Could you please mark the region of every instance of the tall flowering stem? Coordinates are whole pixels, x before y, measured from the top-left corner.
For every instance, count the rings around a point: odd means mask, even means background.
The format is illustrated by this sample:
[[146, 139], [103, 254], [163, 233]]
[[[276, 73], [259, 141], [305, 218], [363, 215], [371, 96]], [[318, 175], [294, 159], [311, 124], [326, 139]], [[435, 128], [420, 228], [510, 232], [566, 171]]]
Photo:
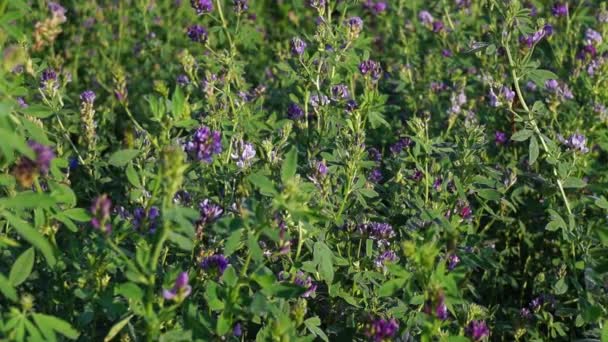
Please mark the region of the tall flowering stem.
[[[511, 33], [503, 40], [502, 44], [505, 48], [511, 71], [511, 74], [515, 88], [516, 93], [523, 108], [527, 113], [529, 122], [540, 141], [545, 153], [551, 156], [551, 152], [547, 145], [535, 119], [533, 113], [527, 105], [520, 87], [519, 82], [520, 79], [517, 74], [517, 67], [512, 55], [509, 44], [511, 36]], [[568, 212], [569, 216], [572, 216], [571, 206], [564, 190], [563, 184], [559, 178], [557, 170], [555, 166], [553, 166], [553, 173], [557, 180], [557, 184], [561, 194], [564, 203]], [[508, 24], [509, 28], [513, 26], [513, 20], [512, 18]]]

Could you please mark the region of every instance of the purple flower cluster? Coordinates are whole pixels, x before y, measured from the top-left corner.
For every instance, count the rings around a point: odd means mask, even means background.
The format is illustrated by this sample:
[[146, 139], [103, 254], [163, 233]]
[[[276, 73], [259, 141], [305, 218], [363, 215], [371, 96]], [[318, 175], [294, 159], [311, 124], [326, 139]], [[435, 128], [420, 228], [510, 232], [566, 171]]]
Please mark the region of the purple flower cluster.
[[381, 64], [377, 62], [372, 60], [364, 60], [366, 61], [362, 61], [359, 65], [359, 69], [362, 75], [366, 76], [368, 75], [374, 80], [378, 80], [382, 75], [382, 69]]
[[249, 9], [248, 0], [233, 0], [234, 11], [239, 14]]
[[552, 8], [552, 14], [556, 17], [564, 17], [568, 15], [568, 5], [569, 4], [565, 3], [558, 2], [557, 4], [556, 2]]
[[570, 100], [574, 98], [574, 96], [567, 84], [561, 83], [554, 79], [550, 79], [545, 82], [545, 89], [549, 92], [554, 94], [560, 99], [565, 99]]
[[191, 25], [187, 30], [187, 35], [190, 39], [190, 40], [194, 42], [203, 44], [206, 43], [208, 38], [208, 34], [207, 30], [203, 27], [197, 24], [193, 25]]
[[222, 275], [230, 263], [228, 259], [224, 255], [220, 254], [215, 254], [204, 258], [200, 264], [202, 269], [207, 272], [214, 273], [220, 276]]
[[401, 138], [396, 142], [389, 147], [389, 150], [395, 155], [400, 153], [405, 149], [411, 146], [412, 142], [411, 138], [406, 137], [402, 138]]
[[557, 137], [559, 141], [570, 149], [582, 153], [588, 153], [589, 149], [587, 146], [587, 140], [584, 135], [577, 133], [573, 133], [568, 139], [564, 139], [563, 136], [559, 135]]
[[87, 90], [82, 93], [81, 93], [80, 97], [81, 101], [88, 104], [92, 104], [94, 101], [96, 97], [96, 95], [93, 91], [89, 90]]
[[221, 133], [218, 131], [211, 131], [211, 129], [205, 126], [203, 126], [196, 130], [194, 136], [185, 145], [186, 152], [194, 159], [199, 161], [203, 161], [207, 163], [211, 163], [213, 155], [218, 154], [222, 152], [221, 137]]
[[111, 213], [112, 203], [109, 197], [105, 195], [98, 196], [93, 202], [91, 206], [90, 211], [92, 215], [91, 224], [94, 228], [99, 230], [106, 234], [111, 232], [110, 213]]
[[331, 96], [332, 100], [337, 101], [346, 100], [350, 98], [350, 95], [348, 87], [344, 84], [339, 84], [331, 87]]
[[418, 15], [418, 18], [422, 24], [436, 33], [439, 33], [444, 30], [445, 26], [441, 20], [435, 20], [431, 13], [426, 10], [421, 10]]
[[521, 44], [526, 46], [526, 47], [530, 48], [539, 42], [545, 37], [550, 36], [553, 34], [553, 28], [551, 25], [547, 24], [542, 28], [530, 35], [524, 35], [520, 36], [519, 40]]
[[146, 212], [146, 208], [140, 207], [136, 208], [133, 213], [132, 223], [134, 228], [135, 229], [141, 232], [145, 227], [146, 224], [148, 227], [148, 232], [151, 234], [155, 233], [159, 223], [160, 212], [158, 208], [152, 205]]
[[40, 86], [41, 89], [53, 89], [51, 88], [57, 89], [59, 86], [58, 80], [58, 76], [55, 70], [51, 68], [47, 68], [42, 72]]
[[511, 88], [506, 86], [502, 86], [498, 95], [495, 93], [493, 88], [490, 88], [490, 92], [488, 96], [489, 103], [491, 107], [499, 107], [502, 105], [502, 101], [506, 102], [510, 105], [514, 98], [516, 94]]
[[371, 338], [376, 342], [391, 340], [397, 332], [399, 328], [398, 322], [394, 319], [389, 320], [381, 318], [376, 318], [369, 324], [366, 330], [366, 335]]
[[291, 103], [288, 107], [287, 112], [287, 117], [292, 120], [298, 120], [304, 117], [304, 111], [299, 105], [295, 103]]
[[386, 267], [386, 264], [389, 263], [395, 262], [399, 260], [398, 256], [396, 255], [394, 251], [388, 250], [386, 251], [385, 251], [381, 254], [375, 259], [374, 263], [377, 268], [382, 268]]
[[348, 34], [351, 39], [357, 38], [362, 30], [363, 28], [363, 20], [359, 17], [355, 16], [350, 18], [345, 21], [345, 24], [347, 28]]
[[501, 146], [505, 145], [508, 141], [509, 140], [506, 133], [501, 131], [496, 131], [495, 134], [495, 141], [496, 145]]
[[201, 15], [203, 14], [212, 12], [214, 8], [213, 5], [213, 1], [211, 0], [191, 0], [191, 4], [192, 8], [196, 11], [197, 15]]
[[201, 225], [205, 225], [210, 223], [214, 221], [218, 218], [223, 214], [223, 209], [219, 205], [215, 204], [208, 199], [206, 199], [199, 203], [199, 209], [200, 217], [197, 224]]
[[295, 56], [301, 56], [304, 52], [307, 46], [307, 45], [303, 40], [298, 37], [293, 37], [290, 44], [291, 48], [291, 53]]
[[236, 161], [236, 166], [242, 169], [251, 166], [252, 162], [256, 155], [255, 147], [251, 143], [240, 140], [242, 141], [237, 141], [234, 151], [231, 155], [231, 158]]
[[189, 283], [189, 278], [187, 272], [181, 272], [177, 277], [174, 284], [172, 288], [168, 290], [163, 290], [163, 297], [167, 300], [181, 301], [190, 295], [192, 289]]
[[388, 240], [394, 237], [395, 233], [392, 226], [388, 223], [371, 222], [359, 225], [358, 228], [359, 233], [363, 235], [368, 236], [370, 239], [377, 240], [380, 245], [387, 245], [389, 244]]
[[35, 160], [26, 160], [33, 165], [40, 173], [44, 175], [48, 174], [52, 160], [55, 158], [55, 154], [52, 148], [48, 146], [43, 145], [35, 141], [32, 140], [28, 141], [28, 145], [33, 151], [35, 156]]
[[460, 262], [461, 261], [459, 256], [455, 254], [450, 254], [447, 258], [448, 268], [450, 271], [455, 269], [455, 268]]
[[485, 321], [478, 320], [474, 320], [470, 322], [465, 330], [466, 334], [475, 341], [479, 341], [485, 337], [489, 336], [490, 332]]
[[365, 9], [369, 10], [372, 14], [377, 15], [378, 15], [384, 12], [388, 9], [388, 4], [384, 1], [379, 1], [375, 2], [371, 0], [367, 0], [363, 5]]
[[299, 271], [298, 272], [294, 280], [294, 284], [298, 286], [302, 287], [306, 290], [305, 291], [300, 297], [307, 298], [315, 295], [317, 287], [317, 284], [313, 282], [312, 278], [310, 276], [306, 276], [303, 272]]

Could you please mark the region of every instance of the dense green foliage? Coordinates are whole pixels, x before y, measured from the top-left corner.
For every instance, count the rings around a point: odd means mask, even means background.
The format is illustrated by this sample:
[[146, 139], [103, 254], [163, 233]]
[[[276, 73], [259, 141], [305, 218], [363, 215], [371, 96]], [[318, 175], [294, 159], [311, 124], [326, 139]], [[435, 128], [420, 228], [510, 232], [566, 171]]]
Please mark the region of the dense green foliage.
[[399, 0], [386, 1], [336, 0], [136, 0], [92, 1], [0, 0], [0, 253], [0, 337], [18, 341], [60, 340], [263, 341], [608, 341], [608, 41], [608, 13], [605, 1]]

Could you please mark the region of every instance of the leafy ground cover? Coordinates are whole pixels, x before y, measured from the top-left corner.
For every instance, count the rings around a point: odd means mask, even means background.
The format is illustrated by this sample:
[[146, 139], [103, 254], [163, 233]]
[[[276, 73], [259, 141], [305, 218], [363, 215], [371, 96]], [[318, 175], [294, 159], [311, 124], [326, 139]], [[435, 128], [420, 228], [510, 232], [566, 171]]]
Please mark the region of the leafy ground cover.
[[9, 340], [164, 341], [608, 341], [608, 129], [608, 12], [605, 1], [393, 0], [136, 0], [90, 1], [0, 0], [0, 253], [0, 336]]

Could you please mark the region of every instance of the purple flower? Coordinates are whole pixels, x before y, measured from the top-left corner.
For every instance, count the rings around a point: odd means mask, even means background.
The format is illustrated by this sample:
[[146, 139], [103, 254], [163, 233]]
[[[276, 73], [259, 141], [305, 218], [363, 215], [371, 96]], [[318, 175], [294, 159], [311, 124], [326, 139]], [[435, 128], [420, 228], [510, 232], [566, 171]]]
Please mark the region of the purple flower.
[[185, 150], [190, 156], [196, 160], [211, 163], [213, 154], [218, 154], [222, 152], [221, 137], [221, 133], [218, 131], [211, 131], [207, 126], [203, 126], [196, 130], [194, 136], [185, 145]]
[[383, 268], [385, 267], [387, 263], [391, 263], [400, 260], [397, 256], [394, 251], [388, 250], [386, 251], [385, 251], [381, 254], [375, 259], [374, 263], [377, 268]]
[[175, 281], [174, 286], [169, 290], [163, 290], [163, 297], [167, 300], [181, 301], [190, 295], [192, 289], [189, 284], [189, 278], [187, 272], [181, 272], [177, 277]]
[[255, 157], [256, 151], [253, 144], [241, 140], [237, 142], [234, 151], [231, 155], [231, 158], [236, 161], [236, 166], [242, 169], [247, 167], [251, 165], [252, 161]]
[[32, 140], [28, 141], [28, 145], [33, 151], [35, 155], [35, 161], [33, 161], [35, 165], [41, 174], [46, 175], [49, 170], [51, 162], [55, 157], [55, 155], [51, 147], [43, 145], [35, 141]]
[[141, 231], [144, 229], [144, 225], [147, 224], [148, 226], [148, 232], [151, 234], [155, 233], [159, 223], [158, 221], [160, 214], [159, 210], [156, 206], [151, 206], [146, 212], [146, 209], [142, 207], [139, 207], [134, 210], [132, 222], [134, 229]]
[[373, 147], [371, 147], [370, 149], [369, 147], [368, 153], [369, 159], [374, 161], [376, 162], [380, 162], [382, 161], [382, 157], [381, 153], [377, 148]]
[[108, 196], [104, 194], [105, 195], [98, 196], [93, 202], [91, 206], [90, 211], [93, 217], [91, 220], [91, 224], [94, 228], [99, 230], [106, 234], [111, 232], [110, 214], [112, 206], [112, 202]]
[[442, 21], [438, 20], [437, 20], [433, 22], [432, 27], [433, 32], [438, 33], [439, 33], [444, 30], [444, 25]]
[[382, 171], [378, 168], [376, 168], [372, 170], [369, 175], [369, 180], [374, 183], [378, 183], [382, 181], [383, 177]]
[[478, 341], [484, 338], [485, 337], [489, 336], [490, 331], [485, 322], [485, 321], [478, 320], [474, 320], [470, 322], [465, 330], [467, 335], [473, 339], [474, 341]]
[[294, 37], [291, 41], [291, 53], [295, 56], [301, 56], [304, 52], [307, 46], [307, 45], [303, 40], [298, 37]]
[[600, 45], [603, 41], [602, 37], [600, 33], [590, 28], [588, 28], [585, 33], [585, 44], [589, 45], [592, 44]]
[[409, 177], [413, 180], [417, 182], [418, 182], [423, 178], [423, 174], [421, 170], [416, 169], [412, 175]]
[[194, 42], [203, 44], [207, 42], [208, 36], [207, 30], [203, 27], [199, 25], [195, 24], [188, 27], [187, 32], [188, 37]]
[[304, 115], [305, 114], [302, 108], [298, 105], [294, 103], [292, 103], [288, 106], [287, 113], [287, 117], [292, 120], [297, 120], [301, 119]]
[[445, 303], [445, 297], [442, 293], [441, 295], [440, 293], [437, 305], [435, 311], [436, 317], [441, 320], [445, 320], [448, 319], [449, 315], [447, 308], [447, 306]]
[[361, 18], [356, 16], [348, 19], [345, 21], [348, 31], [350, 37], [354, 38], [358, 37], [363, 27], [363, 22]]
[[329, 99], [326, 95], [320, 94], [315, 94], [311, 96], [309, 100], [310, 104], [313, 108], [317, 108], [321, 106], [325, 106], [329, 104], [330, 103]]
[[506, 101], [509, 102], [513, 101], [514, 98], [516, 94], [515, 93], [510, 87], [504, 86], [501, 89], [501, 94]]
[[552, 8], [552, 12], [553, 16], [557, 17], [561, 17], [569, 15], [568, 14], [568, 4], [566, 3], [561, 3], [557, 2]]
[[390, 244], [388, 240], [394, 237], [395, 233], [392, 226], [388, 223], [370, 222], [371, 223], [361, 224], [358, 227], [359, 233], [368, 237], [373, 240], [377, 240], [380, 246], [384, 246]]
[[59, 84], [58, 83], [58, 78], [57, 74], [55, 70], [51, 68], [47, 68], [42, 72], [41, 79], [40, 88], [46, 89], [47, 88], [58, 88]]
[[441, 177], [437, 177], [432, 185], [436, 192], [437, 190], [437, 192], [441, 191], [442, 184], [443, 180]]
[[81, 93], [80, 97], [81, 101], [88, 104], [92, 104], [94, 101], [96, 97], [96, 95], [93, 91], [89, 90], [87, 90], [82, 93]]
[[382, 69], [379, 63], [375, 61], [371, 60], [365, 60], [359, 64], [359, 69], [361, 73], [365, 76], [369, 74], [372, 78], [372, 79], [376, 80], [380, 78], [382, 73]]
[[328, 169], [326, 165], [323, 161], [320, 161], [316, 162], [316, 172], [319, 177], [323, 177], [327, 175], [328, 171]]
[[212, 203], [208, 198], [199, 203], [199, 209], [200, 217], [197, 223], [200, 225], [205, 225], [214, 221], [218, 218], [223, 214], [223, 209], [219, 205]]
[[177, 80], [177, 84], [183, 87], [184, 86], [188, 85], [190, 82], [190, 81], [187, 75], [183, 74], [182, 74], [178, 76], [176, 82]]
[[306, 298], [313, 296], [316, 292], [317, 286], [312, 280], [313, 279], [309, 276], [307, 277], [303, 272], [299, 271], [298, 272], [294, 280], [294, 284], [301, 287], [305, 288], [306, 291], [301, 295], [301, 297]]
[[238, 337], [242, 336], [242, 328], [240, 323], [236, 323], [233, 328], [233, 336]]
[[434, 21], [434, 19], [430, 12], [426, 11], [427, 10], [423, 10], [419, 12], [418, 17], [419, 19], [422, 24], [430, 26]]
[[507, 143], [508, 139], [506, 133], [505, 133], [501, 131], [496, 131], [495, 134], [495, 143], [498, 145], [504, 145]]
[[359, 108], [358, 105], [358, 104], [355, 100], [351, 99], [347, 101], [345, 105], [345, 111], [349, 113], [351, 113]]
[[389, 150], [394, 154], [398, 154], [406, 148], [407, 148], [412, 145], [411, 144], [411, 139], [406, 137], [407, 138], [402, 138], [400, 139], [395, 143], [389, 147]]
[[459, 213], [462, 218], [466, 220], [470, 219], [472, 216], [472, 209], [467, 204], [460, 209]]
[[581, 134], [577, 133], [573, 133], [568, 139], [564, 139], [561, 135], [558, 136], [558, 140], [569, 148], [576, 151], [583, 153], [585, 153], [589, 152], [589, 148], [586, 146], [587, 142], [587, 140], [585, 136]]
[[531, 311], [527, 308], [525, 307], [520, 310], [520, 314], [521, 318], [526, 319], [526, 320], [531, 318], [532, 316]]
[[378, 1], [373, 7], [373, 11], [376, 15], [380, 14], [385, 11], [386, 11], [388, 6], [386, 2], [382, 1]]
[[22, 97], [17, 97], [16, 100], [20, 107], [23, 108], [28, 108], [29, 106], [26, 102], [24, 98]]
[[499, 99], [499, 98], [495, 93], [493, 89], [494, 88], [490, 88], [490, 91], [488, 95], [489, 105], [492, 107], [496, 107], [494, 108], [501, 106], [502, 104]]
[[531, 92], [533, 92], [537, 90], [537, 86], [534, 82], [530, 81], [529, 80], [526, 84], [526, 89]]
[[220, 254], [214, 254], [203, 259], [200, 265], [203, 270], [207, 272], [216, 273], [220, 276], [224, 273], [229, 264], [228, 259], [224, 255]]
[[248, 4], [248, 0], [233, 0], [233, 4], [235, 12], [239, 14], [243, 12], [248, 10], [249, 8]]
[[367, 328], [366, 335], [371, 338], [376, 342], [391, 340], [397, 332], [399, 328], [398, 322], [394, 319], [387, 320], [381, 318], [377, 318], [370, 323]]
[[348, 99], [350, 96], [349, 91], [347, 86], [343, 84], [339, 84], [334, 86], [331, 88], [331, 94], [332, 100], [337, 101]]
[[325, 0], [309, 0], [308, 2], [310, 7], [318, 9], [323, 8], [325, 5]]
[[553, 92], [557, 90], [559, 86], [559, 84], [557, 80], [553, 79], [548, 79], [550, 80], [545, 81], [545, 88], [549, 91]]
[[454, 254], [450, 254], [447, 259], [448, 263], [448, 270], [452, 270], [460, 263], [460, 259], [458, 255]]
[[447, 49], [443, 49], [442, 52], [442, 56], [448, 58], [453, 56], [451, 55], [453, 55], [451, 50]]
[[196, 11], [197, 15], [201, 15], [205, 13], [210, 13], [214, 9], [212, 0], [191, 0], [191, 4], [192, 8]]

